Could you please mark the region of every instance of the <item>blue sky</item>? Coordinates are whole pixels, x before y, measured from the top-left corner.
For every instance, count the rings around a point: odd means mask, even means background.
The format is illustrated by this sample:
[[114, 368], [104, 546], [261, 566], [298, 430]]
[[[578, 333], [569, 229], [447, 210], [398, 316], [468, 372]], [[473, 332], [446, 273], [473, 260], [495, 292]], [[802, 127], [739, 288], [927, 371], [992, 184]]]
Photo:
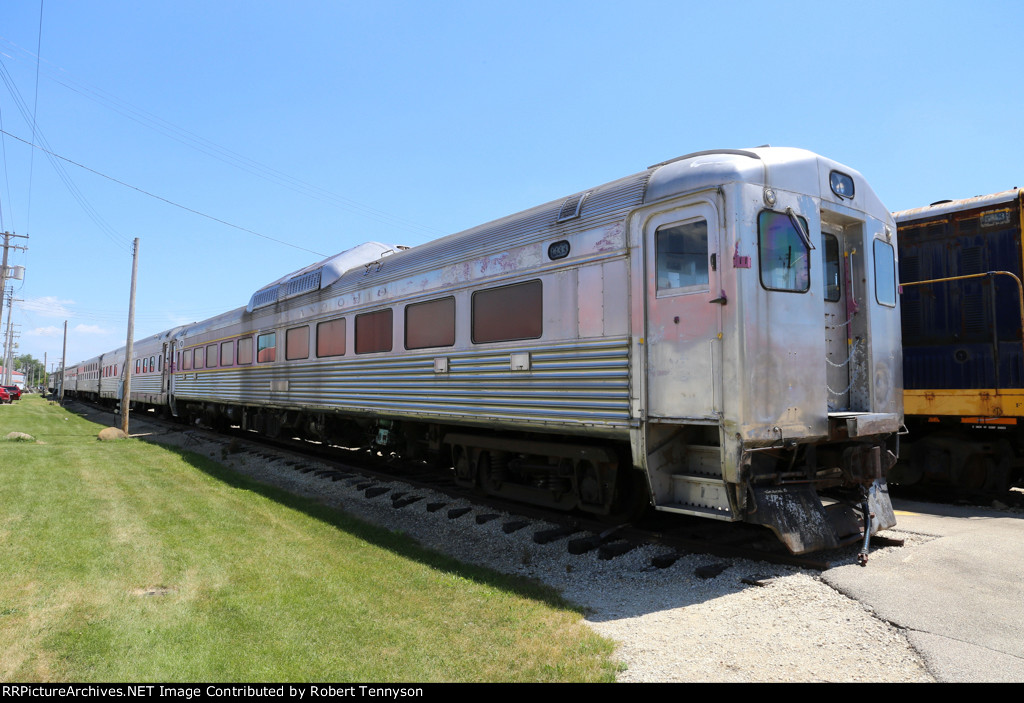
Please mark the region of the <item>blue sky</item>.
[[[368, 240], [414, 245], [639, 171], [651, 164], [696, 150], [773, 144], [815, 150], [861, 171], [892, 211], [1024, 185], [1024, 142], [1018, 133], [1024, 108], [1018, 51], [1023, 2], [586, 2], [210, 1], [44, 0], [21, 0], [0, 4], [0, 123], [4, 171], [0, 191], [3, 230], [29, 235], [29, 251], [12, 255], [11, 263], [27, 267], [13, 315], [21, 335], [19, 352], [59, 359], [62, 321], [69, 320], [68, 363], [124, 344], [133, 237], [141, 238], [136, 338], [244, 305], [257, 288], [316, 260]], [[33, 127], [18, 108], [19, 100], [52, 151], [128, 186], [63, 161], [63, 178], [42, 152], [32, 153]]]

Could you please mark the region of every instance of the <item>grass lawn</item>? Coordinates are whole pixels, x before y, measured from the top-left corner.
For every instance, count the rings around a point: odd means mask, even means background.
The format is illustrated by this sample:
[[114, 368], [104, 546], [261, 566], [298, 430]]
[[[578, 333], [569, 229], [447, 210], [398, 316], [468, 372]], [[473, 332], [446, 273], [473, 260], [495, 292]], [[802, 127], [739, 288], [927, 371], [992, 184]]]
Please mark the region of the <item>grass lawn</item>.
[[[553, 592], [524, 581], [470, 566], [422, 549], [404, 537], [359, 522], [324, 506], [248, 480], [201, 456], [134, 440], [99, 442], [96, 437], [101, 428], [34, 395], [0, 408], [0, 681], [375, 681], [613, 681], [612, 643], [593, 634]], [[11, 430], [32, 434], [36, 442], [3, 440]]]

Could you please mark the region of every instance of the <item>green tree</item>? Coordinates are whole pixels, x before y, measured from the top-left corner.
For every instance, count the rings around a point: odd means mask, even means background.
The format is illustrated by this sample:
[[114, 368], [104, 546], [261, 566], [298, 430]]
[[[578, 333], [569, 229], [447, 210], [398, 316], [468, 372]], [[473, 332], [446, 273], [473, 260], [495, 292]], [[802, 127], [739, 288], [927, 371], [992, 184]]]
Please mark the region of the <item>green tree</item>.
[[32, 382], [33, 383], [45, 384], [46, 378], [46, 374], [43, 362], [36, 359], [30, 354], [26, 354], [15, 357], [13, 364], [14, 370], [25, 373], [26, 383]]

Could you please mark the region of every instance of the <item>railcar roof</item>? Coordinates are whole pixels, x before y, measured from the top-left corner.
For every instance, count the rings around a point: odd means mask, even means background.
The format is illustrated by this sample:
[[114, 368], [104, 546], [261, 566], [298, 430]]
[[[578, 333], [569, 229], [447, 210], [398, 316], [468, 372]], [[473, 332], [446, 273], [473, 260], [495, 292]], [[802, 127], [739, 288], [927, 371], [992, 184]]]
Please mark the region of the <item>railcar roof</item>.
[[941, 216], [965, 210], [999, 205], [1014, 201], [1021, 195], [1018, 188], [1008, 190], [993, 194], [976, 196], [964, 199], [939, 201], [928, 206], [905, 210], [893, 213], [894, 217], [898, 224], [909, 221], [926, 218]]

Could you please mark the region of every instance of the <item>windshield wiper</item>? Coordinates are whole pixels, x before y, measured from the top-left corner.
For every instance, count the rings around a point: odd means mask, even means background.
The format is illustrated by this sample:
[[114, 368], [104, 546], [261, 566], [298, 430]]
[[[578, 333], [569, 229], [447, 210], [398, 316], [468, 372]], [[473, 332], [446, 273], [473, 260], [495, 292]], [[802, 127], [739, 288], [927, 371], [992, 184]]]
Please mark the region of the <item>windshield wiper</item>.
[[813, 250], [815, 249], [809, 235], [800, 219], [796, 214], [791, 207], [787, 207], [786, 212], [794, 228], [801, 238], [804, 244], [808, 249]]

